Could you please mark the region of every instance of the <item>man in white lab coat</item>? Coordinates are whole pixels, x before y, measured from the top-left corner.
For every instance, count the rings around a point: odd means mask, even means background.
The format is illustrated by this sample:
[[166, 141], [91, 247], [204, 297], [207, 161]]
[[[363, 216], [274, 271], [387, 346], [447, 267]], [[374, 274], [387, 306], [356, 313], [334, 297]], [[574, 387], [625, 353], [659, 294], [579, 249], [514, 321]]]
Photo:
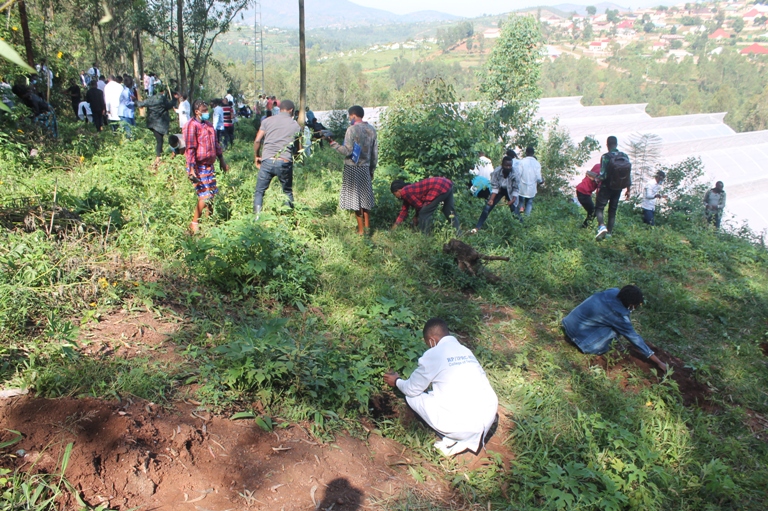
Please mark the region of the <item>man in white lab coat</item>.
[[[433, 429], [443, 438], [435, 443], [435, 447], [448, 457], [469, 450], [478, 453], [483, 446], [486, 435], [497, 418], [498, 399], [488, 380], [484, 371], [470, 350], [462, 345], [451, 335], [445, 322], [439, 318], [432, 318], [426, 324], [423, 331], [424, 339], [429, 348], [419, 360], [419, 366], [406, 381], [394, 372], [385, 373], [384, 379], [387, 384], [402, 391], [409, 406]], [[425, 392], [431, 384], [432, 392]]]

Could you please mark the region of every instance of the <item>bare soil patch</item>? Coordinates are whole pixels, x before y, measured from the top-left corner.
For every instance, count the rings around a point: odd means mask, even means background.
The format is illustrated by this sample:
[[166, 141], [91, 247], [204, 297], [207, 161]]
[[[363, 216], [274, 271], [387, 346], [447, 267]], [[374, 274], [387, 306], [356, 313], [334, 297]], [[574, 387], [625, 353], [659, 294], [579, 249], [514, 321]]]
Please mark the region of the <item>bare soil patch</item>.
[[[302, 425], [289, 425], [266, 433], [251, 420], [235, 421], [210, 415], [190, 404], [177, 403], [170, 409], [142, 401], [120, 403], [101, 400], [65, 398], [54, 400], [23, 397], [0, 401], [0, 427], [21, 431], [25, 438], [11, 450], [23, 449], [22, 455], [11, 459], [16, 468], [34, 472], [56, 472], [65, 446], [72, 441], [75, 445], [65, 476], [91, 506], [106, 503], [113, 509], [194, 510], [233, 510], [237, 509], [292, 510], [330, 509], [343, 511], [361, 509], [398, 494], [415, 483], [407, 472], [408, 465], [419, 464], [401, 445], [373, 433], [364, 441], [340, 434], [333, 443], [319, 443]], [[437, 476], [433, 482], [419, 484], [435, 498], [448, 504], [455, 498]], [[409, 463], [399, 462], [408, 455]], [[65, 508], [72, 508], [73, 503], [66, 503]]]
[[182, 362], [181, 356], [177, 352], [178, 346], [172, 342], [172, 336], [180, 331], [182, 324], [169, 317], [159, 317], [150, 311], [130, 312], [123, 309], [102, 317], [98, 323], [91, 323], [83, 327], [78, 342], [82, 354], [99, 359], [107, 357], [131, 358], [151, 356], [155, 359], [170, 362]]

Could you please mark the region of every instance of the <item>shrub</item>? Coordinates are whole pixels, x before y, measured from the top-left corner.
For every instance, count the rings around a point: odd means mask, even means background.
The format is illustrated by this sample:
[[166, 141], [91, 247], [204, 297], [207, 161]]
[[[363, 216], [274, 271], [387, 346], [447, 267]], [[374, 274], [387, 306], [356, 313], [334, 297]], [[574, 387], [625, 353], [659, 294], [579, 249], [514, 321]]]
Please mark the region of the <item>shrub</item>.
[[379, 138], [380, 155], [383, 162], [394, 164], [403, 170], [401, 177], [416, 181], [431, 176], [443, 176], [453, 179], [466, 174], [477, 160], [472, 148], [480, 135], [477, 124], [466, 118], [467, 113], [456, 100], [454, 88], [439, 79], [425, 81], [421, 87], [398, 95], [383, 117]]
[[240, 292], [247, 294], [260, 290], [270, 296], [288, 303], [304, 301], [313, 290], [318, 273], [306, 253], [306, 247], [288, 230], [275, 226], [268, 230], [249, 219], [236, 219], [211, 229], [206, 236], [194, 239], [186, 243], [186, 260], [191, 269], [204, 281], [210, 282], [226, 292]]

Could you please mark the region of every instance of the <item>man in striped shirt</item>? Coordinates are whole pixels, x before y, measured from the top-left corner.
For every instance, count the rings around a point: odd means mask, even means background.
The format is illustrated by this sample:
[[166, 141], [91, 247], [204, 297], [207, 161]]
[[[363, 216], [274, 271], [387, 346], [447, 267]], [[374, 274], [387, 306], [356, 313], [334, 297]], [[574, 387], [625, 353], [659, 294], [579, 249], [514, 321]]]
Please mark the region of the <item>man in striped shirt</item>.
[[234, 140], [234, 122], [235, 116], [234, 107], [226, 96], [222, 101], [222, 102], [224, 133], [223, 146], [226, 148], [233, 144]]
[[418, 224], [419, 227], [424, 234], [428, 234], [431, 229], [432, 217], [438, 207], [442, 204], [442, 212], [459, 234], [459, 221], [455, 211], [453, 189], [453, 181], [443, 177], [431, 177], [409, 185], [402, 180], [393, 181], [390, 188], [394, 196], [402, 201], [402, 208], [392, 228], [393, 230], [407, 218], [409, 208], [413, 207], [416, 211], [413, 221], [414, 225]]

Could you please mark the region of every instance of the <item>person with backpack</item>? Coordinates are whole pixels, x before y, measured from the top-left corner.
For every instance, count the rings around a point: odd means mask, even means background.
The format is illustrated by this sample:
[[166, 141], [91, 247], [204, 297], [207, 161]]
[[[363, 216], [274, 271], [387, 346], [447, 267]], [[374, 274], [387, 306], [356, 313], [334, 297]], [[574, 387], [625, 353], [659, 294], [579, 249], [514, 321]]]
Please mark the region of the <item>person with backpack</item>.
[[[609, 151], [601, 157], [599, 181], [600, 181], [600, 188], [596, 198], [595, 215], [599, 224], [595, 240], [601, 240], [611, 235], [615, 222], [616, 213], [622, 190], [626, 190], [624, 199], [629, 200], [631, 185], [631, 162], [626, 154], [618, 150], [618, 142], [616, 136], [609, 136], [606, 144]], [[607, 227], [604, 219], [604, 209], [607, 204], [609, 207]]]

